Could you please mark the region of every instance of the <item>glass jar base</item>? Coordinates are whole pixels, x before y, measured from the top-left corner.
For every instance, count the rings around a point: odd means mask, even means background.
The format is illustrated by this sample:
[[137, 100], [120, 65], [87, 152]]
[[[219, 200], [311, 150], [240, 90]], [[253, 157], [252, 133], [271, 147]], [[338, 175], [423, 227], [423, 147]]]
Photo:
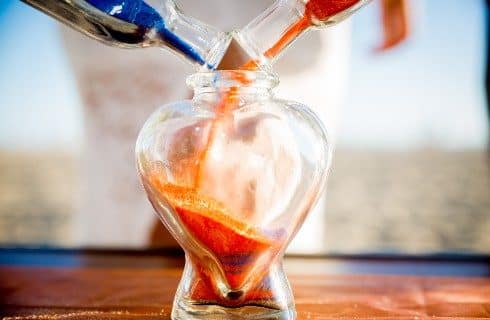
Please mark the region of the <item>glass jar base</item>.
[[294, 306], [292, 306], [287, 309], [275, 309], [259, 306], [246, 306], [234, 308], [230, 308], [217, 305], [206, 305], [188, 304], [181, 301], [173, 307], [171, 318], [174, 320], [249, 320], [291, 320], [296, 319], [296, 312]]

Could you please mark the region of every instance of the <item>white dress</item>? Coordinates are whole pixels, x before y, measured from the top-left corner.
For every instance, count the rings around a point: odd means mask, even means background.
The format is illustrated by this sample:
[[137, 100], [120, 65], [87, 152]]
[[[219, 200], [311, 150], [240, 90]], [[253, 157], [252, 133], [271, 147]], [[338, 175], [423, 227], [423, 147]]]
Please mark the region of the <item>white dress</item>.
[[[134, 146], [137, 135], [145, 120], [159, 105], [191, 97], [191, 92], [185, 85], [185, 77], [192, 73], [192, 69], [172, 55], [155, 48], [127, 50], [112, 48], [86, 38], [74, 31], [63, 27], [63, 38], [76, 75], [84, 110], [84, 139], [82, 169], [82, 188], [80, 209], [75, 215], [73, 230], [75, 245], [93, 246], [140, 247], [149, 244], [149, 234], [157, 220], [141, 186], [136, 172], [134, 158]], [[345, 88], [349, 55], [349, 24], [344, 22], [332, 29], [312, 32], [295, 44], [279, 61], [275, 69], [281, 77], [281, 83], [276, 91], [278, 97], [299, 101], [311, 106], [325, 123], [333, 140], [335, 136], [335, 127]], [[210, 1], [186, 0], [178, 2], [187, 14], [226, 30], [244, 25], [268, 5], [271, 1]], [[320, 251], [324, 248], [325, 200], [324, 195], [290, 246], [290, 252], [307, 253]]]

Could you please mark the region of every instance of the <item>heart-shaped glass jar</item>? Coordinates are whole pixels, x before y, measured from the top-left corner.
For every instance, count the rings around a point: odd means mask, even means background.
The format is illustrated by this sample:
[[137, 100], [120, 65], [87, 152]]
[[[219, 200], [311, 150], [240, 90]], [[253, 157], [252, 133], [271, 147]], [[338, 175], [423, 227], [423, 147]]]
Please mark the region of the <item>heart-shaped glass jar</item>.
[[186, 82], [195, 89], [193, 99], [172, 103], [159, 108], [146, 122], [139, 135], [136, 146], [136, 154], [138, 169], [148, 197], [162, 221], [186, 252], [186, 261], [184, 273], [175, 297], [172, 319], [219, 319], [231, 316], [235, 319], [293, 319], [295, 315], [292, 293], [282, 267], [282, 256], [288, 244], [302, 223], [325, 183], [330, 160], [330, 149], [323, 126], [311, 110], [302, 104], [273, 98], [272, 89], [278, 82], [276, 76], [260, 71], [219, 71], [193, 74]]

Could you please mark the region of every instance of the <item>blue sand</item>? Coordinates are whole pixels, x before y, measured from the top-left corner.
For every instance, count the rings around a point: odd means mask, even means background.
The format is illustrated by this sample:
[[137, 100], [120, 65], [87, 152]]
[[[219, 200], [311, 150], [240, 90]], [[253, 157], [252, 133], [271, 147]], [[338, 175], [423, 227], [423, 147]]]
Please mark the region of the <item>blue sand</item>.
[[118, 19], [135, 25], [145, 30], [145, 32], [151, 29], [155, 29], [162, 39], [168, 43], [172, 47], [194, 61], [202, 65], [206, 63], [204, 59], [197, 53], [195, 49], [170, 31], [166, 28], [164, 20], [158, 12], [142, 0], [85, 0], [91, 5], [103, 12]]

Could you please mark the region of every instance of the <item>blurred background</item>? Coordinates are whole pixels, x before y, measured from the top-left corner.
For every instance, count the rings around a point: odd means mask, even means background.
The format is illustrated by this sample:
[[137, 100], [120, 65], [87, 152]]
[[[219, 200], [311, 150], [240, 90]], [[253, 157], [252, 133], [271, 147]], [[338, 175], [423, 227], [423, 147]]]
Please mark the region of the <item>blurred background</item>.
[[[348, 67], [341, 78], [346, 84], [336, 131], [336, 148], [329, 182], [325, 226], [325, 251], [332, 253], [490, 253], [490, 180], [488, 144], [489, 120], [485, 91], [487, 7], [484, 0], [412, 0], [410, 10], [410, 36], [403, 44], [381, 54], [373, 49], [380, 40], [380, 9], [376, 4], [370, 5], [352, 18], [336, 27], [350, 38], [343, 42]], [[79, 39], [81, 35], [65, 29], [58, 22], [18, 1], [4, 0], [0, 4], [0, 246], [49, 246], [76, 247], [88, 245], [77, 234], [86, 229], [78, 214], [90, 206], [83, 205], [83, 179], [87, 174], [85, 167], [87, 139], [105, 139], [104, 132], [90, 130], [93, 114], [84, 107], [91, 98], [86, 95], [88, 84], [80, 80], [80, 73], [86, 53], [76, 47], [87, 44], [99, 50], [102, 45]], [[130, 175], [137, 176], [131, 159], [97, 158], [101, 162], [127, 161]], [[91, 57], [99, 59], [101, 67], [114, 56], [112, 50], [98, 56], [91, 51]], [[143, 247], [153, 244], [127, 237], [127, 247]], [[183, 70], [172, 79], [181, 86], [190, 69], [182, 66]], [[103, 227], [104, 236], [109, 239], [120, 223], [115, 219], [111, 227]], [[154, 107], [172, 100], [163, 93], [151, 102]], [[133, 126], [138, 129], [151, 111], [144, 109]], [[107, 124], [124, 122], [118, 117], [106, 112]], [[139, 198], [145, 198], [141, 188], [128, 188], [127, 193], [137, 193]], [[173, 94], [186, 98], [187, 92], [183, 90]], [[130, 130], [129, 141], [135, 141], [135, 133]], [[123, 196], [108, 201], [117, 202], [127, 198]], [[302, 50], [300, 41], [292, 50]], [[250, 8], [251, 17], [259, 13]], [[163, 74], [154, 73], [150, 77], [157, 78]], [[150, 219], [150, 212], [140, 219]], [[105, 212], [99, 210], [93, 219]], [[126, 246], [123, 240], [115, 246]], [[122, 72], [114, 77], [127, 77]], [[170, 54], [158, 51], [163, 57]], [[90, 246], [99, 246], [96, 240]], [[105, 247], [110, 241], [99, 244]], [[103, 86], [92, 90], [104, 90]]]

